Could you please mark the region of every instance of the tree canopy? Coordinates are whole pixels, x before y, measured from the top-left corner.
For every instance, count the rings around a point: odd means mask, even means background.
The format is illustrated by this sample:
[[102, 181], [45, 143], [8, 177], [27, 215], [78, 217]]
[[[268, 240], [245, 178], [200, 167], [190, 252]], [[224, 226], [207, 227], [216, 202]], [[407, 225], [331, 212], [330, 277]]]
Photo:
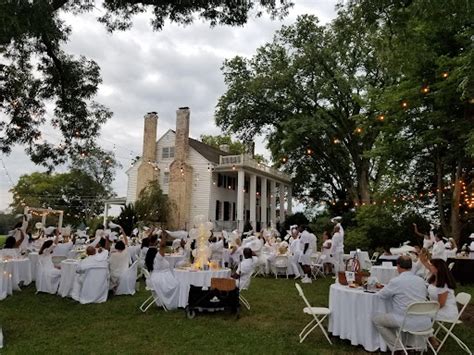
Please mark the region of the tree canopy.
[[[42, 164], [52, 169], [57, 165], [67, 162], [67, 158], [81, 155], [85, 148], [94, 149], [100, 126], [113, 115], [110, 110], [94, 100], [101, 82], [100, 69], [96, 62], [83, 56], [74, 56], [65, 52], [63, 47], [69, 38], [71, 27], [60, 18], [60, 13], [71, 13], [78, 16], [93, 10], [98, 2], [87, 0], [18, 0], [0, 2], [0, 112], [5, 118], [0, 121], [0, 150], [4, 153], [10, 153], [13, 145], [18, 144], [24, 146], [27, 153], [36, 164]], [[110, 31], [127, 29], [131, 26], [134, 15], [147, 11], [152, 13], [151, 25], [156, 30], [160, 30], [167, 20], [182, 24], [189, 24], [196, 18], [204, 19], [214, 26], [219, 24], [237, 26], [245, 24], [251, 15], [259, 16], [265, 11], [274, 16], [284, 16], [291, 4], [288, 0], [265, 0], [243, 1], [222, 0], [190, 1], [165, 1], [161, 0], [131, 1], [106, 0], [101, 3], [104, 11], [99, 19]], [[52, 125], [63, 137], [59, 144], [51, 144], [41, 132], [46, 125]], [[47, 105], [52, 105], [52, 112], [47, 113]]]

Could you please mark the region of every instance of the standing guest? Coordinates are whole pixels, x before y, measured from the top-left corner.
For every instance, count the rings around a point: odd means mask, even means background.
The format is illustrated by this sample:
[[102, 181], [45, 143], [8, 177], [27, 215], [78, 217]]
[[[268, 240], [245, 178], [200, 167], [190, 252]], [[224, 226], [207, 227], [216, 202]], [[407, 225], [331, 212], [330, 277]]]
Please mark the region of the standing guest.
[[419, 232], [418, 228], [416, 223], [413, 223], [414, 231], [414, 233], [418, 236], [423, 238], [423, 248], [428, 250], [432, 247], [435, 242], [435, 240], [433, 232], [431, 230], [429, 235]]
[[130, 262], [130, 254], [128, 248], [128, 239], [122, 227], [121, 226], [122, 240], [124, 241], [120, 240], [115, 243], [115, 248], [111, 251], [109, 260], [110, 278], [110, 289], [115, 290], [119, 284], [120, 278], [128, 269]]
[[330, 234], [326, 231], [324, 231], [323, 234], [323, 243], [321, 249], [322, 256], [321, 257], [324, 267], [324, 272], [326, 273], [330, 273], [332, 268], [331, 265], [332, 265], [331, 258], [331, 252], [332, 242]]
[[299, 262], [305, 274], [301, 281], [303, 283], [312, 283], [311, 276], [311, 256], [315, 250], [316, 242], [316, 236], [307, 229], [310, 229], [306, 226], [300, 226], [299, 232], [301, 233], [300, 242], [301, 253], [299, 258]]
[[336, 225], [333, 232], [331, 250], [331, 257], [333, 258], [334, 270], [337, 279], [338, 272], [344, 270], [343, 260], [344, 248], [344, 240], [342, 235], [340, 232], [340, 226]]
[[173, 274], [169, 263], [165, 258], [166, 238], [167, 240], [166, 234], [163, 234], [159, 245], [159, 249], [154, 260], [153, 271], [151, 275], [150, 280], [153, 289], [159, 297], [157, 303], [160, 307], [162, 302], [168, 310], [176, 309], [178, 307], [179, 295], [179, 284]]
[[445, 261], [447, 260], [446, 251], [442, 236], [438, 233], [436, 233], [435, 236], [435, 242], [433, 246], [432, 253], [432, 259], [441, 259]]
[[295, 279], [301, 278], [301, 274], [300, 269], [298, 263], [301, 252], [299, 236], [299, 232], [298, 231], [297, 226], [293, 226], [290, 230], [291, 237], [290, 237], [289, 241], [290, 253], [291, 255], [289, 259], [290, 264], [292, 271], [291, 273], [295, 275]]
[[[397, 268], [399, 275], [391, 280], [376, 296], [388, 300], [392, 303], [393, 309], [392, 313], [379, 314], [373, 317], [373, 323], [391, 350], [398, 350], [399, 344], [395, 344], [397, 331], [401, 326], [403, 322], [407, 308], [412, 303], [425, 301], [427, 297], [427, 292], [424, 280], [410, 272], [412, 268], [412, 259], [408, 256], [400, 256], [397, 260]], [[405, 326], [409, 331], [419, 331], [428, 329], [431, 324], [429, 317], [423, 317], [419, 317], [407, 318]]]

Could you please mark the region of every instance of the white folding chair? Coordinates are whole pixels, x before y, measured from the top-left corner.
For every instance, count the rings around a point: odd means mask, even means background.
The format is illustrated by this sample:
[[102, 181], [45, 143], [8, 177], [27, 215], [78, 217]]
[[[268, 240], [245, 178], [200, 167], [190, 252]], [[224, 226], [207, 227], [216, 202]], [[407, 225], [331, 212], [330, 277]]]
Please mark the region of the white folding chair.
[[[313, 318], [302, 330], [299, 335], [301, 344], [309, 334], [317, 327], [319, 327], [323, 333], [330, 344], [333, 345], [327, 333], [322, 324], [322, 323], [328, 316], [331, 312], [329, 308], [323, 307], [312, 307], [305, 296], [303, 291], [301, 287], [298, 283], [295, 283], [295, 287], [307, 306], [303, 310], [303, 312], [312, 316]], [[319, 316], [323, 316], [320, 319]]]
[[376, 265], [375, 264], [377, 261], [380, 254], [379, 252], [374, 252], [372, 255], [371, 259], [370, 260], [370, 261], [372, 265]]
[[[397, 331], [397, 337], [392, 351], [392, 355], [398, 350], [403, 350], [406, 355], [408, 355], [407, 350], [417, 350], [423, 353], [425, 346], [418, 346], [408, 347], [403, 344], [402, 337], [403, 334], [410, 334], [414, 336], [425, 337], [425, 341], [434, 353], [437, 354], [437, 352], [428, 340], [428, 337], [432, 335], [434, 332], [433, 326], [436, 315], [439, 309], [439, 303], [435, 301], [426, 301], [422, 302], [416, 302], [409, 305], [406, 311], [401, 327]], [[429, 317], [431, 321], [430, 325], [426, 330], [414, 331], [410, 330], [405, 327], [407, 318], [411, 318], [412, 317]], [[397, 345], [401, 347], [401, 349], [397, 349]]]
[[128, 268], [128, 270], [121, 275], [118, 286], [115, 292], [115, 295], [134, 295], [135, 293], [136, 283], [137, 277], [138, 259]]
[[[440, 344], [437, 349], [439, 353], [441, 349], [445, 343], [448, 337], [453, 338], [461, 348], [469, 354], [472, 354], [472, 352], [465, 343], [462, 342], [457, 336], [452, 333], [453, 329], [457, 324], [461, 324], [462, 322], [460, 318], [469, 303], [471, 299], [471, 295], [466, 293], [461, 292], [456, 297], [456, 302], [462, 305], [462, 307], [459, 313], [457, 318], [454, 320], [441, 320], [435, 321], [438, 327], [434, 335], [437, 335], [442, 328], [446, 333]], [[450, 325], [449, 328], [444, 324]]]
[[165, 311], [168, 311], [166, 307], [154, 290], [151, 284], [150, 275], [149, 271], [145, 268], [142, 268], [142, 273], [145, 277], [145, 290], [150, 291], [151, 295], [140, 305], [139, 309], [144, 313], [155, 303], [159, 304]]
[[318, 276], [324, 277], [325, 279], [326, 275], [324, 273], [324, 267], [323, 260], [320, 252], [317, 253], [314, 253], [311, 257], [311, 272], [314, 279], [317, 279]]
[[288, 279], [288, 267], [289, 263], [288, 256], [284, 255], [280, 255], [276, 256], [274, 261], [273, 263], [275, 278], [277, 278], [280, 271], [285, 274], [287, 279]]

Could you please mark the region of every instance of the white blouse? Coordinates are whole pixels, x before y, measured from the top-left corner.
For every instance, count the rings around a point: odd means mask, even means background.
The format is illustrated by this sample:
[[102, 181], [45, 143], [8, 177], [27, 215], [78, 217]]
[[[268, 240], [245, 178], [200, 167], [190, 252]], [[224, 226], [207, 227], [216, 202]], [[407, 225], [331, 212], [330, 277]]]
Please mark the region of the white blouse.
[[448, 296], [444, 306], [440, 308], [436, 317], [437, 320], [452, 320], [457, 318], [458, 314], [458, 310], [455, 298], [454, 290], [450, 289], [445, 285], [444, 287], [437, 287], [431, 284], [428, 287], [428, 291], [429, 297], [431, 301], [438, 301], [439, 295], [448, 292]]
[[432, 252], [432, 258], [435, 259], [441, 259], [445, 261], [447, 260], [445, 247], [444, 242], [440, 240], [434, 244]]

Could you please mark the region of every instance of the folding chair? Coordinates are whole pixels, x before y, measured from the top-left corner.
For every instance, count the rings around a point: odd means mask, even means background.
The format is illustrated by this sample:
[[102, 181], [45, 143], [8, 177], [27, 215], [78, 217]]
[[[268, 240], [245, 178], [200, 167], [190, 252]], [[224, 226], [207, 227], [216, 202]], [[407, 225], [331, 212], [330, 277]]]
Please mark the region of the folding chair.
[[151, 285], [150, 284], [150, 274], [148, 270], [144, 268], [142, 268], [142, 272], [145, 277], [145, 290], [150, 291], [151, 295], [140, 305], [139, 309], [144, 313], [156, 302], [166, 311], [168, 311], [166, 307], [159, 297], [154, 291]]
[[[422, 354], [424, 350], [424, 346], [422, 347], [414, 346], [416, 347], [408, 347], [403, 344], [402, 339], [402, 333], [425, 337], [425, 341], [433, 352], [435, 355], [437, 352], [428, 340], [428, 337], [432, 335], [434, 332], [433, 326], [436, 315], [439, 309], [439, 303], [435, 301], [426, 301], [424, 302], [416, 302], [409, 305], [407, 309], [401, 326], [397, 332], [397, 335], [394, 346], [392, 350], [392, 355], [395, 354], [395, 350], [401, 350], [396, 347], [400, 344], [401, 348], [406, 355], [408, 355], [407, 350], [419, 350]], [[426, 330], [416, 331], [407, 330], [405, 326], [407, 318], [412, 317], [423, 317], [429, 317], [431, 320], [431, 324]]]
[[284, 255], [279, 255], [278, 257], [277, 255], [273, 263], [275, 278], [277, 278], [280, 270], [281, 271], [286, 275], [287, 280], [288, 278], [288, 267], [289, 263], [288, 256]]
[[137, 260], [130, 266], [129, 266], [128, 270], [124, 272], [122, 276], [120, 277], [118, 286], [115, 292], [115, 295], [134, 295], [136, 291], [135, 289], [136, 287], [138, 260]]
[[[331, 312], [329, 308], [323, 307], [312, 307], [305, 296], [303, 291], [301, 287], [298, 283], [295, 283], [295, 286], [299, 294], [303, 299], [307, 307], [303, 308], [303, 312], [312, 316], [313, 318], [302, 330], [299, 335], [301, 344], [305, 339], [318, 325], [321, 330], [330, 344], [333, 345], [326, 331], [322, 325], [322, 323], [327, 317]], [[317, 317], [322, 315], [322, 318]]]
[[[461, 324], [462, 322], [460, 318], [462, 314], [471, 300], [471, 295], [466, 293], [461, 292], [456, 297], [456, 302], [462, 305], [462, 307], [459, 313], [457, 318], [454, 320], [440, 320], [436, 321], [438, 327], [434, 335], [437, 335], [442, 328], [446, 333], [440, 344], [437, 349], [439, 353], [441, 349], [445, 343], [448, 337], [452, 337], [463, 350], [472, 355], [472, 352], [465, 343], [462, 342], [457, 336], [452, 333], [453, 329], [457, 324]], [[450, 324], [449, 328], [443, 323]]]
[[318, 276], [324, 277], [325, 279], [326, 275], [324, 273], [324, 266], [323, 261], [321, 255], [321, 253], [316, 253], [311, 256], [311, 273], [314, 279], [316, 280]]
[[379, 252], [374, 252], [372, 255], [371, 259], [370, 260], [370, 261], [372, 265], [376, 265], [375, 264], [377, 261], [380, 254]]

